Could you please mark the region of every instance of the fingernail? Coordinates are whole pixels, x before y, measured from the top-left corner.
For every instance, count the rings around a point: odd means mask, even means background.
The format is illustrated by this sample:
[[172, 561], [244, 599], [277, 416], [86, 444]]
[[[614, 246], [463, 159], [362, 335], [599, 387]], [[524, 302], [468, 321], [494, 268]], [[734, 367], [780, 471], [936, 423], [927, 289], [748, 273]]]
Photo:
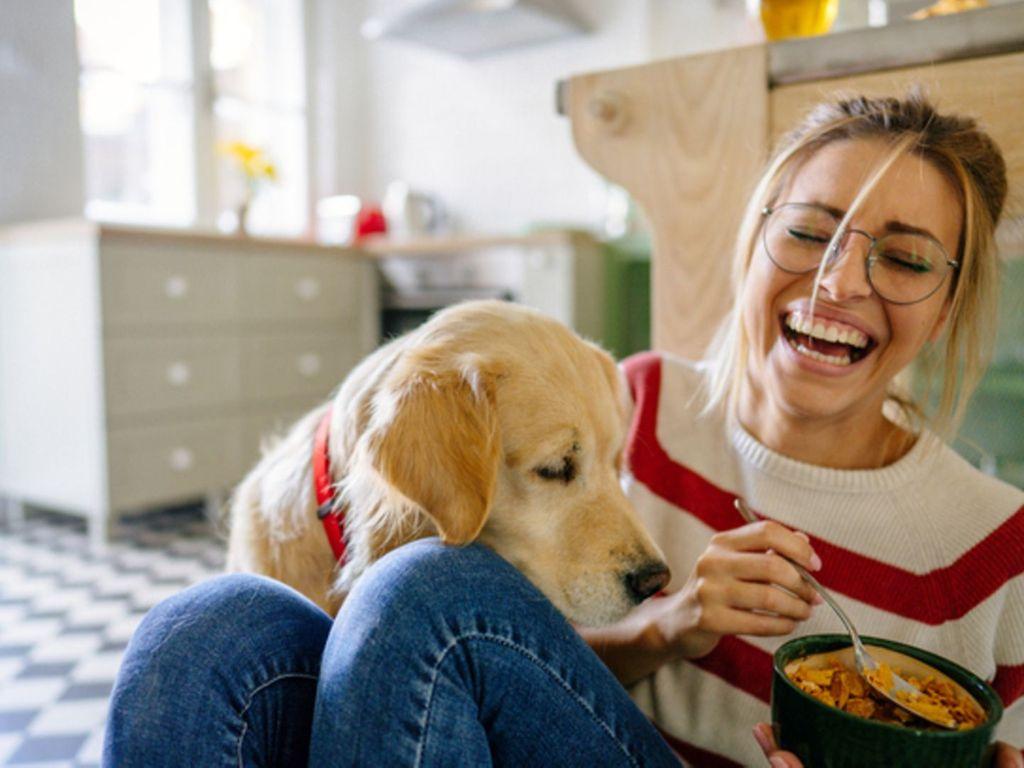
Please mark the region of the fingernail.
[[801, 531], [795, 531], [795, 535], [799, 537], [804, 540], [804, 541], [809, 543], [810, 540], [808, 535]]
[[756, 725], [753, 729], [753, 735], [762, 750], [767, 753], [771, 748], [771, 744], [769, 739], [762, 726]]
[[769, 762], [772, 768], [788, 768], [787, 761], [783, 758], [778, 756], [769, 758]]
[[820, 558], [816, 553], [812, 553], [810, 560], [811, 568], [812, 570], [817, 571], [822, 568], [822, 562]]
[[[814, 591], [812, 598], [812, 605], [818, 605], [823, 604], [824, 600], [820, 594]], [[1024, 768], [1024, 766], [1021, 767]]]

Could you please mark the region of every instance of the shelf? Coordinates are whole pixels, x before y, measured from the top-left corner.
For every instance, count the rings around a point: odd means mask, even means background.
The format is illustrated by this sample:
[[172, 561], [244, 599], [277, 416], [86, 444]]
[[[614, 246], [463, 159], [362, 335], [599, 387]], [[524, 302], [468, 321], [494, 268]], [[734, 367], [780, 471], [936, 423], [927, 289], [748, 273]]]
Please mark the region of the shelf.
[[521, 235], [505, 234], [477, 234], [425, 237], [396, 240], [381, 236], [366, 238], [355, 247], [376, 257], [446, 257], [454, 254], [498, 248], [537, 248], [570, 246], [579, 243], [583, 239], [594, 241], [588, 233], [576, 230], [550, 230]]
[[808, 38], [796, 38], [770, 43], [767, 47], [769, 78], [772, 86], [926, 64], [1007, 53], [1024, 50], [1024, 2], [1013, 2], [1008, 4], [916, 21], [904, 20], [884, 26], [859, 29]]

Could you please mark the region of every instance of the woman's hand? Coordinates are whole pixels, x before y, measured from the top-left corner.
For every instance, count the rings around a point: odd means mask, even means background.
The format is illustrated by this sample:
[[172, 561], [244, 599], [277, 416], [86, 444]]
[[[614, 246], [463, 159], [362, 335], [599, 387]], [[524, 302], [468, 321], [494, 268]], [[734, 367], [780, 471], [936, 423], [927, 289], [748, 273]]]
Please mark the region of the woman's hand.
[[774, 768], [803, 768], [802, 762], [792, 753], [780, 750], [776, 743], [774, 733], [770, 725], [766, 723], [759, 723], [753, 730], [754, 737], [770, 764]]
[[[766, 723], [761, 723], [754, 727], [754, 736], [769, 762], [772, 768], [803, 768], [803, 765], [795, 755], [778, 749], [771, 726]], [[1004, 742], [997, 742], [992, 764], [993, 768], [1024, 768], [1024, 758], [1020, 750]]]
[[1024, 756], [1020, 750], [1004, 742], [997, 742], [992, 764], [996, 768], [1024, 768]]
[[760, 521], [714, 535], [681, 590], [664, 599], [672, 602], [671, 608], [664, 606], [662, 631], [685, 658], [699, 658], [710, 653], [723, 635], [742, 634], [766, 636], [785, 635], [793, 631], [797, 623], [809, 617], [813, 606], [821, 602], [820, 597], [778, 553], [784, 554], [812, 571], [820, 570], [821, 562], [804, 534], [792, 531], [773, 521]]

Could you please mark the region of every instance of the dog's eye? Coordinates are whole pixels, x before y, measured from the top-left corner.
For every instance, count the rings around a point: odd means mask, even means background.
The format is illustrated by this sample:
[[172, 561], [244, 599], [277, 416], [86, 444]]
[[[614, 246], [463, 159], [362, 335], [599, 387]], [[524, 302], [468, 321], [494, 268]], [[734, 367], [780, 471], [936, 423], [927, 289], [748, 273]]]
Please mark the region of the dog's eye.
[[576, 475], [576, 468], [574, 460], [569, 456], [565, 456], [560, 464], [551, 466], [542, 466], [535, 469], [535, 473], [541, 478], [545, 480], [558, 480], [567, 484], [573, 480]]

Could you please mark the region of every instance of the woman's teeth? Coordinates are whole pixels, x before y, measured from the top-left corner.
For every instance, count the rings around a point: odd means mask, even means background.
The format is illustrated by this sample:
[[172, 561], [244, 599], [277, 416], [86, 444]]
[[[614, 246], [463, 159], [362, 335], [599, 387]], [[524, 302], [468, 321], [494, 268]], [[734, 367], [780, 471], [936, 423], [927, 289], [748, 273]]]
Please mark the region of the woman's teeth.
[[870, 339], [866, 334], [850, 326], [821, 319], [814, 320], [797, 312], [793, 312], [785, 316], [784, 323], [786, 331], [785, 336], [791, 347], [800, 354], [820, 362], [838, 366], [847, 366], [865, 356], [869, 352]]
[[838, 356], [829, 355], [813, 350], [809, 349], [794, 339], [788, 338], [787, 340], [791, 347], [801, 354], [816, 360], [834, 365], [847, 366], [851, 364], [850, 355]]
[[861, 349], [868, 346], [868, 337], [858, 330], [844, 326], [837, 325], [820, 320], [814, 321], [797, 313], [790, 313], [785, 320], [786, 326], [795, 332], [832, 343], [846, 344]]

